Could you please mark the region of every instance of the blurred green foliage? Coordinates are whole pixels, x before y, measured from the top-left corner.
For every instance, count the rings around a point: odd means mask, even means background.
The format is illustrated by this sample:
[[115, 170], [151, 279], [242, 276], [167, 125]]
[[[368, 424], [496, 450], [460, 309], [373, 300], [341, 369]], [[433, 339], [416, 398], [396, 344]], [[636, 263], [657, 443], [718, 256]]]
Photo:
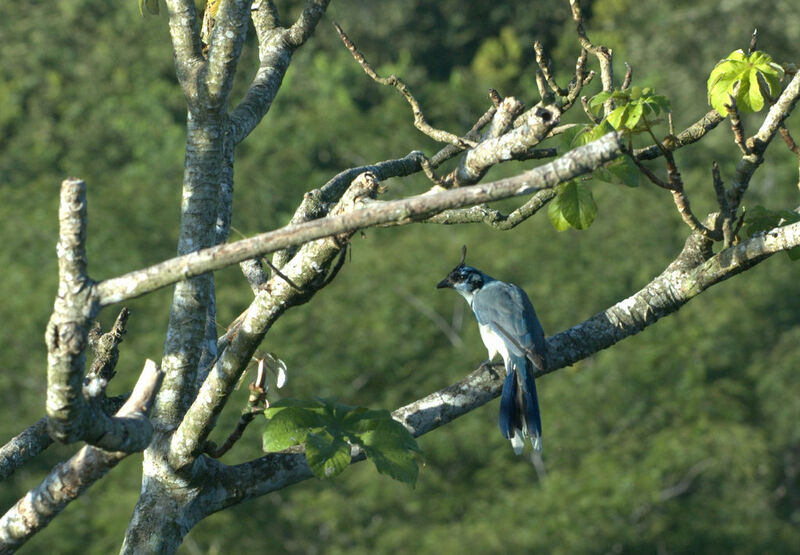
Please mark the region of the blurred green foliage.
[[[743, 275], [711, 289], [678, 313], [618, 345], [540, 381], [548, 476], [540, 482], [530, 464], [514, 456], [496, 428], [496, 402], [418, 440], [426, 458], [413, 491], [359, 463], [333, 482], [309, 481], [211, 516], [188, 535], [182, 553], [265, 551], [301, 553], [598, 552], [788, 552], [796, 550], [800, 510], [799, 410], [800, 268], [776, 256]], [[44, 414], [45, 360], [42, 336], [55, 292], [58, 183], [69, 174], [89, 183], [89, 269], [95, 279], [108, 277], [170, 257], [176, 246], [186, 113], [173, 70], [166, 16], [139, 17], [137, 4], [92, 0], [16, 2], [0, 23], [0, 180], [1, 292], [2, 350], [0, 438], [7, 439]], [[263, 344], [288, 364], [286, 395], [299, 398], [328, 397], [374, 409], [392, 409], [455, 381], [486, 357], [476, 326], [461, 299], [433, 289], [468, 244], [470, 263], [527, 289], [549, 334], [564, 330], [647, 284], [679, 251], [687, 232], [667, 193], [648, 184], [634, 189], [592, 181], [590, 188], [599, 211], [589, 231], [556, 233], [543, 213], [506, 234], [480, 226], [449, 228], [430, 226], [369, 230], [354, 240], [352, 257], [333, 284], [279, 321]], [[506, 2], [336, 0], [311, 42], [298, 51], [277, 100], [259, 128], [237, 150], [234, 227], [246, 236], [283, 225], [305, 193], [344, 168], [401, 156], [418, 147], [431, 155], [437, 147], [415, 130], [404, 99], [367, 79], [339, 42], [329, 20], [337, 20], [380, 72], [401, 74], [420, 99], [431, 124], [461, 133], [486, 109], [488, 86], [535, 103], [532, 42], [537, 37], [554, 57], [553, 70], [562, 85], [569, 79], [578, 51], [566, 1]], [[705, 82], [718, 59], [748, 43], [754, 26], [759, 28], [760, 44], [778, 62], [797, 61], [800, 34], [792, 3], [773, 0], [728, 2], [596, 0], [587, 6], [589, 38], [614, 48], [617, 75], [631, 62], [636, 86], [653, 87], [670, 99], [677, 130], [707, 112]], [[31, 553], [110, 553], [118, 549], [139, 490], [141, 456], [126, 459], [25, 547]], [[169, 290], [135, 300], [112, 394], [129, 388], [147, 356], [159, 360], [166, 325]], [[728, 182], [739, 154], [725, 123], [699, 144], [675, 155], [696, 214], [715, 209], [710, 162], [717, 159]], [[745, 203], [780, 211], [798, 206], [796, 159], [776, 140], [752, 183]], [[75, 447], [53, 446], [0, 488], [1, 505], [8, 507]], [[217, 274], [219, 319], [224, 326], [246, 306], [251, 293], [235, 267]], [[259, 431], [253, 426], [224, 462], [240, 462], [260, 455]], [[248, 393], [241, 388], [220, 420], [216, 441], [232, 430]], [[437, 311], [463, 337], [463, 345], [451, 344], [435, 322], [417, 308], [420, 301]], [[236, 94], [240, 96], [255, 71], [251, 36], [237, 77]], [[391, 196], [424, 191], [424, 178], [388, 181]], [[488, 180], [533, 166], [531, 162], [509, 164], [490, 173]], [[298, 13], [300, 2], [277, 2], [287, 21]], [[742, 118], [747, 132], [756, 129], [757, 115]], [[108, 309], [99, 317], [107, 328], [116, 314]], [[570, 118], [584, 122], [579, 107]]]

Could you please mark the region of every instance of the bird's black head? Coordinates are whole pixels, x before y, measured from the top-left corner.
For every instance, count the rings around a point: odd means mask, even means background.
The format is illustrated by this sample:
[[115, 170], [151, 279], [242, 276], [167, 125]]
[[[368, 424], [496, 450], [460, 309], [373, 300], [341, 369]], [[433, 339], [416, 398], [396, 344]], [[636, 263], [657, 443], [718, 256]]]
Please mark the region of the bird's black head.
[[464, 264], [466, 253], [466, 245], [462, 250], [462, 258], [459, 264], [450, 272], [446, 278], [437, 284], [436, 288], [452, 288], [462, 293], [472, 293], [483, 286], [485, 281], [486, 276], [481, 272], [475, 268]]

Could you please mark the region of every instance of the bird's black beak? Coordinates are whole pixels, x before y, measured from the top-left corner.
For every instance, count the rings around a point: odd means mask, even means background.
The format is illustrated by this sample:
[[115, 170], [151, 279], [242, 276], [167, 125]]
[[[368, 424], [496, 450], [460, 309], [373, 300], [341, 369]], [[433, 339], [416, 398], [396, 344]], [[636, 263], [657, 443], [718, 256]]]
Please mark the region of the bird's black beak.
[[454, 277], [457, 270], [462, 266], [460, 264], [455, 268], [448, 274], [446, 278], [439, 282], [436, 286], [436, 288], [452, 288], [456, 280]]

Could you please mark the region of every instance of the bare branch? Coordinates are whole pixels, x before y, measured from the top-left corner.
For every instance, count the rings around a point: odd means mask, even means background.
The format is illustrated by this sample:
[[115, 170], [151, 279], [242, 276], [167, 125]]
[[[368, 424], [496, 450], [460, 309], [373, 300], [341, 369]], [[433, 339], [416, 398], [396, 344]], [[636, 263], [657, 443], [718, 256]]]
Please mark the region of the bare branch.
[[232, 85], [237, 64], [246, 36], [252, 0], [226, 0], [219, 5], [209, 43], [207, 64], [205, 68], [204, 87], [211, 105], [218, 109], [225, 109]]
[[[663, 317], [676, 311], [705, 290], [761, 262], [773, 254], [800, 245], [800, 222], [785, 227], [777, 228], [713, 255], [706, 240], [692, 234], [681, 253], [665, 271], [636, 293], [581, 323], [548, 339], [548, 352], [552, 354], [547, 369], [537, 371], [537, 377], [571, 365], [640, 332]], [[216, 465], [210, 468], [216, 483], [223, 487], [226, 493], [214, 492], [208, 501], [208, 511], [213, 512], [230, 505], [280, 489], [312, 477], [301, 447], [278, 453], [272, 453], [250, 462], [234, 466]], [[416, 437], [430, 432], [487, 403], [500, 394], [504, 375], [482, 366], [458, 382], [420, 399], [393, 412], [393, 417], [404, 424]]]
[[45, 335], [48, 351], [48, 383], [47, 410], [49, 432], [53, 438], [66, 443], [82, 440], [102, 448], [129, 452], [141, 450], [149, 439], [149, 424], [145, 425], [137, 419], [110, 417], [104, 413], [98, 403], [88, 402], [84, 397], [82, 388], [86, 349], [90, 323], [99, 309], [98, 297], [92, 281], [86, 273], [87, 262], [85, 249], [86, 229], [86, 183], [77, 179], [67, 179], [62, 183], [59, 216], [59, 240], [57, 249], [59, 257], [59, 289]]
[[[585, 30], [583, 17], [578, 0], [570, 0], [570, 5], [573, 19], [576, 24], [576, 29], [581, 47], [588, 52], [596, 56], [600, 65], [602, 86], [603, 91], [610, 92], [614, 90], [613, 80], [612, 51], [604, 46], [596, 46], [589, 40]], [[610, 98], [606, 103], [606, 114], [611, 111], [612, 106]]]
[[[197, 396], [172, 437], [170, 444], [169, 461], [173, 468], [181, 470], [189, 467], [205, 447], [207, 438], [230, 394], [259, 344], [273, 323], [290, 307], [308, 301], [316, 290], [327, 285], [329, 269], [355, 229], [305, 244], [287, 265], [281, 269], [287, 279], [275, 275], [259, 293], [245, 314], [240, 326], [233, 332], [230, 344], [220, 355], [213, 370], [203, 384]], [[356, 211], [365, 199], [374, 198], [379, 189], [379, 184], [372, 174], [364, 173], [357, 177], [331, 212], [332, 216]], [[335, 265], [332, 272], [338, 271]], [[295, 286], [289, 285], [290, 280]]]
[[100, 282], [95, 286], [102, 306], [139, 296], [184, 279], [226, 267], [244, 260], [324, 237], [393, 222], [406, 223], [423, 220], [443, 210], [477, 204], [517, 196], [527, 195], [540, 190], [554, 187], [560, 183], [592, 171], [601, 165], [620, 156], [622, 147], [618, 134], [612, 133], [598, 140], [573, 150], [556, 160], [514, 177], [474, 186], [421, 195], [401, 200], [373, 203], [347, 214], [295, 224], [233, 243], [217, 246], [179, 257], [115, 278]]
[[741, 121], [736, 100], [734, 95], [729, 95], [729, 103], [724, 106], [728, 109], [728, 114], [730, 121], [732, 130], [734, 137], [734, 141], [744, 155], [749, 154], [749, 149], [745, 141], [743, 125]]
[[258, 8], [252, 12], [252, 18], [258, 38], [260, 64], [256, 74], [244, 97], [230, 114], [231, 136], [233, 143], [237, 144], [250, 134], [269, 110], [279, 89], [291, 59], [292, 53], [304, 43], [313, 32], [326, 9], [329, 1], [308, 0], [303, 11], [297, 21], [289, 29], [279, 28], [277, 15], [271, 2], [260, 2]]
[[[502, 101], [497, 94], [495, 98], [490, 92], [490, 97], [494, 105], [488, 109], [476, 122], [464, 137], [471, 141], [477, 141], [480, 136], [480, 130], [491, 122], [496, 112], [497, 106]], [[464, 150], [463, 147], [450, 144], [446, 146], [430, 159], [431, 167], [434, 169], [446, 161], [452, 158]]]
[[326, 10], [330, 0], [306, 0], [305, 7], [295, 23], [288, 29], [286, 39], [288, 44], [296, 49], [302, 45], [313, 33], [319, 21]]
[[[528, 158], [531, 149], [547, 137], [554, 126], [558, 124], [560, 112], [554, 107], [536, 107], [514, 121], [514, 129], [495, 137], [488, 135], [474, 148], [468, 151], [464, 159], [452, 176], [452, 180], [457, 186], [470, 185], [478, 181], [493, 166], [501, 162]], [[516, 106], [508, 101], [514, 98], [509, 97], [504, 100], [504, 106], [511, 105], [510, 110], [499, 109], [494, 119], [502, 119], [505, 114], [513, 114]], [[501, 124], [496, 129], [503, 129]]]
[[400, 92], [411, 106], [414, 117], [414, 125], [418, 130], [437, 141], [454, 145], [463, 148], [474, 146], [474, 142], [445, 131], [434, 128], [428, 123], [417, 100], [402, 80], [396, 76], [380, 77], [351, 40], [337, 23], [333, 23], [336, 29], [345, 45], [368, 76], [381, 85], [394, 87]]
[[[104, 450], [93, 446], [84, 446], [69, 460], [56, 466], [41, 483], [22, 498], [0, 519], [0, 544], [4, 550], [16, 549], [42, 529], [72, 501], [81, 495], [92, 485], [130, 453]], [[135, 419], [145, 422], [162, 379], [163, 375], [154, 362], [148, 360], [130, 397], [117, 413], [115, 418], [122, 420]]]
[[[725, 118], [714, 110], [712, 110], [707, 113], [699, 120], [680, 133], [671, 137], [671, 140], [666, 142], [663, 147], [669, 150], [675, 150], [699, 140], [706, 135], [706, 133], [715, 128]], [[646, 147], [634, 150], [634, 158], [638, 160], [649, 160], [654, 159], [662, 154], [661, 148], [657, 143]]]
[[526, 150], [540, 142], [556, 122], [552, 122], [552, 112], [544, 109], [527, 118], [531, 125], [518, 131], [506, 134], [525, 107], [515, 97], [506, 97], [499, 105], [489, 126], [482, 136], [478, 146], [468, 151], [457, 168], [445, 181], [446, 186], [452, 185], [459, 186], [471, 185], [479, 181], [491, 167], [503, 159], [503, 153], [512, 156], [520, 153], [521, 145], [527, 145]]

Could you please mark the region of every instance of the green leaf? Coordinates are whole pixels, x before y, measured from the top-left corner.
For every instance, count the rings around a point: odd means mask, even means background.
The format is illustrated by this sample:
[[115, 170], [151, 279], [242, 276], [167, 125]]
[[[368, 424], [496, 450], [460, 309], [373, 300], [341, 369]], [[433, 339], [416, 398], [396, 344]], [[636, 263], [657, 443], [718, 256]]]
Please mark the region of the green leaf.
[[800, 221], [800, 214], [790, 210], [771, 210], [766, 208], [761, 205], [757, 205], [749, 209], [746, 213], [742, 230], [748, 236], [775, 228], [791, 224]]
[[558, 136], [558, 148], [561, 153], [567, 152], [576, 146], [582, 144], [580, 137], [586, 134], [591, 130], [591, 126], [576, 124], [565, 131]]
[[589, 102], [588, 106], [591, 112], [596, 115], [599, 115], [602, 109], [603, 105], [608, 99], [611, 95], [611, 92], [603, 91], [594, 96]]
[[283, 399], [265, 411], [267, 422], [263, 438], [264, 451], [278, 451], [305, 442], [307, 461], [315, 475], [321, 478], [331, 478], [339, 474], [350, 464], [350, 443], [364, 447], [367, 458], [372, 460], [380, 472], [413, 484], [418, 472], [416, 458], [420, 450], [415, 440], [405, 427], [393, 419], [390, 412], [385, 410], [372, 410], [338, 403], [335, 399], [316, 398], [312, 400]]
[[147, 12], [154, 15], [159, 15], [159, 7], [158, 0], [138, 0], [138, 4], [140, 15], [144, 17], [144, 9], [146, 8]]
[[281, 408], [268, 420], [263, 435], [263, 450], [267, 452], [280, 451], [289, 447], [300, 444], [306, 441], [306, 437], [311, 429], [320, 426], [322, 422], [320, 415], [310, 410], [295, 406]]
[[564, 231], [570, 228], [570, 224], [569, 223], [562, 214], [558, 196], [557, 196], [548, 204], [548, 217], [554, 227], [557, 231]]
[[575, 146], [581, 146], [601, 138], [607, 134], [613, 132], [614, 128], [604, 119], [601, 123], [589, 129], [582, 133], [576, 135], [574, 140]]
[[626, 127], [626, 121], [628, 117], [629, 105], [623, 105], [625, 106], [620, 106], [614, 109], [606, 118], [608, 122], [614, 129], [618, 130], [622, 130], [623, 127]]
[[609, 183], [622, 184], [633, 188], [639, 185], [640, 172], [633, 161], [628, 156], [624, 156], [595, 171], [593, 175], [601, 180]]
[[548, 208], [548, 215], [556, 230], [563, 231], [568, 226], [578, 230], [587, 229], [593, 221], [597, 212], [597, 207], [591, 191], [584, 183], [577, 180], [572, 180], [560, 186], [558, 195], [550, 204]]
[[364, 449], [367, 457], [375, 466], [379, 473], [387, 475], [397, 480], [414, 485], [418, 476], [418, 459], [421, 451], [411, 433], [400, 423], [391, 419], [379, 421], [374, 430], [361, 434], [359, 442]]
[[[776, 227], [780, 227], [800, 221], [800, 214], [790, 210], [771, 210], [757, 204], [756, 206], [748, 210], [746, 213], [742, 230], [747, 236], [752, 236], [758, 233], [770, 230]], [[795, 247], [786, 251], [788, 257], [793, 261], [800, 259], [800, 247]]]
[[709, 104], [723, 116], [727, 115], [728, 111], [725, 105], [730, 103], [730, 96], [734, 94], [739, 111], [743, 113], [760, 111], [765, 106], [765, 100], [758, 79], [762, 79], [771, 96], [776, 96], [780, 87], [780, 82], [783, 76], [783, 69], [772, 61], [771, 57], [760, 50], [747, 55], [741, 50], [737, 50], [718, 63], [712, 71], [707, 82]]
[[316, 477], [322, 479], [330, 479], [340, 474], [349, 466], [351, 458], [349, 444], [340, 437], [334, 436], [324, 431], [319, 433], [308, 433], [306, 441], [306, 456], [309, 466]]

